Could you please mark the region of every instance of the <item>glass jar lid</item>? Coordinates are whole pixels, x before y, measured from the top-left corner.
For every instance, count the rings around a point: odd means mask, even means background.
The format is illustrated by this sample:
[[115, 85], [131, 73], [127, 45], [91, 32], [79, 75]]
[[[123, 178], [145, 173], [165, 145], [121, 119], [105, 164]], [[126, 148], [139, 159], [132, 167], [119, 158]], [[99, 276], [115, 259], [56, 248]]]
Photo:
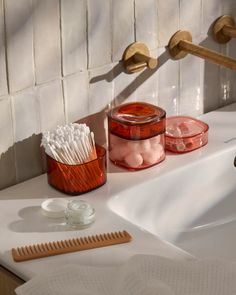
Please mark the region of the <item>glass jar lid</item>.
[[163, 133], [165, 132], [165, 120], [166, 112], [162, 109], [154, 105], [148, 103], [140, 102], [129, 103], [123, 104], [111, 110], [108, 114], [108, 118], [109, 132], [120, 137], [125, 139], [134, 140], [147, 139]]

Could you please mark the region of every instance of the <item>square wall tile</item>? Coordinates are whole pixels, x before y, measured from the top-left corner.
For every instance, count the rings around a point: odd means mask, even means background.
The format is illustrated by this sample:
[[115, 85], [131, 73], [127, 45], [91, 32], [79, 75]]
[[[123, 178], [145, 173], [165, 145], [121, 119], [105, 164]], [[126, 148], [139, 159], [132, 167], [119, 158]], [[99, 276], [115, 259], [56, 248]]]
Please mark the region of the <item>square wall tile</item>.
[[39, 175], [43, 173], [42, 162], [41, 147], [40, 149], [41, 139], [41, 135], [39, 134], [32, 134], [32, 135], [25, 139], [21, 141], [16, 142], [15, 145], [16, 168], [16, 170], [17, 182], [21, 182]]
[[87, 68], [87, 52], [86, 19], [86, 0], [61, 0], [61, 28], [62, 48], [63, 70], [63, 75], [65, 76]]
[[202, 1], [200, 0], [188, 1], [190, 0], [180, 0], [180, 29], [182, 30], [186, 30], [190, 32], [191, 32], [193, 39], [194, 42], [199, 42], [201, 33], [201, 27], [202, 7]]
[[[140, 101], [156, 105], [158, 104], [158, 98], [157, 100], [158, 94], [158, 79], [159, 81], [158, 67], [155, 69], [151, 70], [147, 68], [140, 72], [138, 72], [135, 80], [136, 88], [136, 97], [137, 101]], [[150, 53], [152, 57], [157, 58], [157, 55], [158, 49], [154, 50], [151, 50]]]
[[202, 60], [195, 56], [187, 55], [184, 59], [180, 60], [180, 85], [179, 110], [179, 114], [184, 115], [193, 116], [197, 116], [203, 113], [203, 95], [202, 90], [200, 87], [200, 73]]
[[89, 64], [89, 68], [93, 68], [101, 66], [107, 64], [111, 62], [111, 23], [110, 4], [110, 0], [88, 0], [88, 42]]
[[158, 31], [157, 10], [157, 1], [155, 0], [135, 0], [135, 16], [136, 36], [136, 40], [142, 42], [143, 42], [151, 49], [157, 48], [158, 41], [158, 37], [157, 33]]
[[88, 73], [87, 71], [85, 72], [80, 72], [80, 73], [69, 76], [66, 77], [63, 82], [64, 90], [66, 114], [67, 122], [74, 122], [82, 118], [87, 116], [89, 112], [88, 88]]
[[[201, 71], [201, 82], [203, 93], [204, 100], [203, 105], [203, 109], [204, 113], [217, 109], [220, 105], [221, 88], [220, 67], [217, 65], [210, 62], [206, 60], [203, 60]], [[210, 38], [206, 38], [201, 44], [201, 45], [206, 47], [217, 51], [220, 52], [219, 45]]]
[[41, 133], [46, 131], [55, 129], [57, 125], [65, 124], [64, 105], [63, 98], [61, 80], [56, 80], [43, 85], [37, 88], [37, 101], [39, 109], [40, 117]]
[[9, 148], [13, 146], [13, 124], [12, 119], [11, 104], [10, 97], [6, 96], [0, 99], [0, 118], [1, 122], [0, 127], [0, 139], [1, 137], [0, 146], [0, 154], [6, 152]]
[[112, 0], [112, 26], [111, 24], [112, 32], [112, 60], [117, 61], [121, 60], [123, 55], [124, 51], [129, 44], [134, 42], [135, 38], [134, 25], [135, 27], [134, 18], [134, 0]]
[[35, 81], [34, 76], [34, 62], [33, 58], [34, 54], [33, 47], [33, 39], [32, 0], [24, 0], [18, 1], [10, 0], [6, 0], [5, 3], [6, 28], [7, 48], [7, 63], [8, 67], [10, 91], [13, 92], [32, 86], [33, 86]]
[[34, 88], [32, 89], [27, 89], [13, 95], [12, 96], [13, 113], [14, 127], [14, 139], [15, 143], [14, 145], [16, 161], [16, 171], [17, 181], [20, 182], [40, 174], [42, 173], [42, 168], [40, 147], [41, 135], [39, 135], [40, 131], [39, 111], [38, 110], [36, 98], [36, 92]]
[[179, 61], [171, 60], [169, 54], [165, 48], [159, 48], [159, 56], [161, 56], [164, 61], [158, 71], [158, 105], [162, 108], [167, 112], [167, 116], [177, 115], [179, 111]]
[[113, 94], [112, 98], [111, 107], [114, 107], [119, 105], [122, 103], [126, 103], [130, 102], [138, 100], [137, 99], [137, 94], [136, 92], [137, 88], [136, 79], [139, 74], [140, 73], [127, 74], [127, 73], [123, 71], [123, 66], [121, 62], [117, 63], [114, 63], [114, 69], [113, 67], [114, 77], [114, 81]]
[[36, 92], [34, 88], [30, 89], [26, 89], [13, 95], [12, 96], [13, 113], [14, 125], [14, 138], [15, 142], [21, 141], [29, 137], [33, 134], [37, 134], [40, 133], [40, 120], [39, 115], [36, 98]]
[[1, 174], [0, 181], [0, 189], [7, 187], [16, 183], [15, 157], [13, 141], [13, 127], [11, 109], [11, 104], [10, 97], [6, 96], [0, 100], [0, 116], [1, 120], [0, 129], [0, 136], [2, 140], [0, 142], [0, 176]]
[[52, 80], [61, 76], [61, 60], [60, 37], [60, 19], [59, 0], [34, 0], [34, 35], [35, 57], [35, 61], [36, 83], [39, 84]]
[[1, 43], [0, 52], [0, 96], [2, 96], [8, 94], [7, 76], [6, 69], [6, 64], [5, 45], [6, 47], [5, 40], [5, 34], [4, 13], [3, 0], [0, 0], [0, 45]]
[[108, 65], [100, 68], [94, 69], [89, 71], [89, 83], [90, 81], [89, 90], [89, 114], [97, 113], [98, 112], [107, 110], [112, 100], [113, 86], [112, 77], [112, 73], [113, 65]]
[[161, 47], [168, 45], [170, 39], [175, 32], [179, 30], [179, 0], [157, 0], [158, 6], [158, 46]]
[[224, 0], [202, 0], [202, 30], [203, 38], [205, 38], [210, 35], [211, 35], [211, 27], [214, 22], [222, 13], [222, 2], [223, 4]]
[[11, 146], [8, 150], [0, 155], [0, 190], [13, 185], [16, 184], [16, 172], [15, 165], [16, 167], [15, 159], [14, 146]]

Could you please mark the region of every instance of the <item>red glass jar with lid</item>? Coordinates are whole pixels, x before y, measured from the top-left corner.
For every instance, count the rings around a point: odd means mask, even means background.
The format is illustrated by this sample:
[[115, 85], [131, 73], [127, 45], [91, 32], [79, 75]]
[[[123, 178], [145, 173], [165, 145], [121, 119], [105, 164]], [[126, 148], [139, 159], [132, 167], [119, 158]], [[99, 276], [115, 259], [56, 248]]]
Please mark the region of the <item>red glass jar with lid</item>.
[[166, 113], [163, 109], [151, 104], [143, 102], [134, 102], [123, 104], [110, 110], [108, 114], [109, 149], [109, 157], [112, 162], [117, 165], [132, 171], [148, 168], [159, 163], [165, 159], [165, 151], [164, 147], [165, 139], [165, 130], [166, 122], [165, 124]]

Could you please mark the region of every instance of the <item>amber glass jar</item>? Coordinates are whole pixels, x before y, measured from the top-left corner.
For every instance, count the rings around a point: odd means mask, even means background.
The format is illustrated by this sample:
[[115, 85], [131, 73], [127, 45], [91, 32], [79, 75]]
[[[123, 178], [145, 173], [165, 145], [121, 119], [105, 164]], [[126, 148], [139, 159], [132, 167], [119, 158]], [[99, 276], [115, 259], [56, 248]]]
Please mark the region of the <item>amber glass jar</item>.
[[164, 138], [165, 130], [165, 120], [166, 114], [164, 110], [154, 105], [142, 102], [133, 102], [131, 103], [123, 104], [109, 111], [108, 116], [109, 146], [109, 157], [112, 162], [117, 165], [132, 171], [137, 170], [144, 169], [159, 163], [165, 159], [165, 152], [164, 148], [165, 136]]
[[47, 166], [47, 172], [48, 182], [51, 186], [60, 191], [67, 194], [72, 195], [77, 195], [85, 193], [90, 191], [101, 186], [106, 183], [106, 150], [102, 146], [96, 145], [97, 158], [89, 162], [83, 164], [71, 165], [62, 163], [57, 161], [46, 154]]

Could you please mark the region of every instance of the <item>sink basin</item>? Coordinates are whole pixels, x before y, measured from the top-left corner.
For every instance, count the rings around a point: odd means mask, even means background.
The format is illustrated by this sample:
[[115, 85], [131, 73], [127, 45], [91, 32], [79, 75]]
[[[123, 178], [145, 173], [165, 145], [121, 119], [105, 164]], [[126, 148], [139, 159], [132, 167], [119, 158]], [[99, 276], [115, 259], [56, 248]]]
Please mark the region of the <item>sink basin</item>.
[[[215, 257], [229, 259], [236, 259], [236, 239], [235, 235], [236, 231], [236, 169], [234, 165], [234, 159], [236, 155], [236, 148], [235, 143], [224, 148], [216, 149], [212, 153], [213, 147], [211, 145], [207, 148], [212, 151], [204, 157], [198, 156], [197, 151], [182, 157], [191, 157], [195, 160], [185, 165], [176, 167], [176, 169], [171, 170], [166, 173], [160, 173], [156, 178], [144, 181], [115, 195], [109, 202], [109, 206], [114, 212], [130, 222], [173, 244], [195, 256], [200, 257]], [[217, 135], [216, 130], [212, 130], [213, 136]], [[227, 134], [228, 138], [233, 138], [233, 134]], [[223, 145], [223, 138], [218, 141]], [[236, 132], [232, 130], [235, 138]], [[179, 158], [178, 163], [181, 163], [181, 158]], [[222, 113], [218, 114], [222, 119]], [[216, 143], [212, 137], [212, 142]], [[215, 116], [211, 117], [215, 120]]]

